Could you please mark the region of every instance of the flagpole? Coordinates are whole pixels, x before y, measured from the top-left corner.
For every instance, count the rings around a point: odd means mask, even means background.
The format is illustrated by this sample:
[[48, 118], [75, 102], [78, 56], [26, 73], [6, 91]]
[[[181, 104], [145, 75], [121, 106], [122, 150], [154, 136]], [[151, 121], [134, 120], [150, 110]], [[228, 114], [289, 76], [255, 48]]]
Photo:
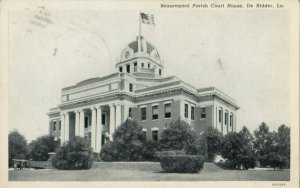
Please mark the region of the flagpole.
[[141, 11], [139, 14], [139, 38], [141, 38], [141, 31], [142, 33], [141, 24]]

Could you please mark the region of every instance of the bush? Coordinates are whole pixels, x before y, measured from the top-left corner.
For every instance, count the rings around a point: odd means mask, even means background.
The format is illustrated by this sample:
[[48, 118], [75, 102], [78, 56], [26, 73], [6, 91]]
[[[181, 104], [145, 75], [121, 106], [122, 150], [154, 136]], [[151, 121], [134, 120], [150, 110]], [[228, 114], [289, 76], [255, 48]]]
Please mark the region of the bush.
[[47, 136], [42, 136], [38, 138], [30, 143], [31, 150], [30, 155], [33, 160], [38, 161], [45, 161], [49, 159], [49, 152], [54, 152], [59, 145], [58, 141], [56, 141], [54, 140], [54, 136], [50, 136], [46, 135]]
[[101, 160], [108, 161], [118, 161], [119, 159], [118, 152], [117, 148], [116, 143], [112, 142], [108, 142], [104, 144], [101, 150], [100, 155]]
[[159, 146], [159, 143], [156, 141], [146, 141], [143, 143], [142, 154], [143, 160], [150, 161], [159, 161], [159, 159], [156, 154], [156, 151]]
[[208, 129], [204, 131], [204, 132], [200, 137], [200, 143], [196, 145], [200, 146], [201, 149], [199, 149], [200, 153], [198, 154], [206, 154], [207, 158], [207, 160], [212, 162], [214, 160], [214, 156], [217, 154], [219, 154], [220, 146], [221, 141], [223, 137], [221, 133], [221, 132], [218, 131], [218, 129], [209, 127]]
[[63, 146], [59, 147], [52, 161], [52, 165], [56, 168], [62, 170], [83, 169], [87, 169], [91, 168], [93, 163], [92, 150], [89, 146], [87, 140], [81, 137], [72, 137], [70, 141], [63, 145]]
[[191, 128], [191, 127], [187, 122], [179, 120], [170, 123], [163, 132], [162, 131], [160, 142], [159, 140], [161, 150], [185, 150], [186, 153], [191, 154], [198, 154], [197, 149], [195, 146], [196, 137], [195, 133]]
[[115, 132], [113, 136], [113, 142], [109, 142], [105, 144], [104, 145], [101, 150], [100, 155], [101, 159], [105, 161], [139, 161], [144, 160], [143, 154], [144, 144], [142, 128], [136, 121], [133, 121], [129, 119], [128, 119], [123, 123], [121, 124]]
[[155, 158], [157, 161], [161, 161], [160, 160], [163, 156], [176, 155], [186, 155], [186, 152], [183, 150], [167, 150], [163, 151], [156, 151], [155, 154]]
[[203, 168], [204, 162], [204, 157], [199, 155], [164, 155], [166, 156], [162, 156], [161, 159], [160, 163], [163, 170], [167, 172], [189, 173], [197, 173]]

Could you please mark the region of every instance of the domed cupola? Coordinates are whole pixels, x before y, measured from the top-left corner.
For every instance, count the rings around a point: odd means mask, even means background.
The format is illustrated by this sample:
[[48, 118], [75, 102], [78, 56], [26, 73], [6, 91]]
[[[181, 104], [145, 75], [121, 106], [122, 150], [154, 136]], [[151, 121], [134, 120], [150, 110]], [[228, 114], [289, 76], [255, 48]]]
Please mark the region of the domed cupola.
[[119, 62], [118, 60], [116, 66], [118, 72], [122, 72], [134, 75], [134, 76], [148, 78], [160, 78], [162, 77], [163, 69], [164, 68], [158, 52], [156, 48], [142, 36], [138, 36], [136, 40], [128, 44], [121, 53]]

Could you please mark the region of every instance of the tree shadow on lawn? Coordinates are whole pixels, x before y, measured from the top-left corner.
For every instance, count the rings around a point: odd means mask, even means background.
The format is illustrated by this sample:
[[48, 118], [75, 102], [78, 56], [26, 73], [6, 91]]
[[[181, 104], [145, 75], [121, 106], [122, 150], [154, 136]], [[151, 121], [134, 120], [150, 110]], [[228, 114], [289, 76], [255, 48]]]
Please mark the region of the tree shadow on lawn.
[[247, 169], [241, 169], [229, 167], [224, 164], [218, 163], [214, 163], [215, 165], [223, 169], [224, 170], [239, 170], [243, 171], [248, 170], [252, 171], [250, 170], [265, 171], [279, 171], [290, 170], [288, 169], [284, 169], [276, 168], [275, 170], [272, 168], [264, 168], [258, 169], [260, 168], [256, 169], [251, 168]]
[[161, 174], [200, 174], [201, 171], [195, 173], [191, 172], [167, 172], [162, 170], [160, 171], [156, 171], [152, 173]]
[[217, 163], [212, 163], [219, 167], [223, 169], [224, 170], [239, 170], [231, 167], [226, 166], [225, 164]]

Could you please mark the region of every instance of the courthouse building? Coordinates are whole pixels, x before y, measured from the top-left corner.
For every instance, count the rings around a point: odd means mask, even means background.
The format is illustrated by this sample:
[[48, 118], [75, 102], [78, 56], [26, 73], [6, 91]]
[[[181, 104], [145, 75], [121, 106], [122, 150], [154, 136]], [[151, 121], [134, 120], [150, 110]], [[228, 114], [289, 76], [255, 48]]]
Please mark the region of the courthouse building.
[[187, 121], [194, 130], [199, 134], [209, 127], [217, 128], [221, 133], [225, 134], [236, 130], [236, 112], [239, 108], [235, 101], [230, 97], [214, 87], [204, 88], [196, 88], [181, 80], [175, 76], [164, 77], [164, 65], [156, 48], [142, 36], [138, 36], [136, 40], [128, 44], [121, 53], [120, 58], [116, 64], [116, 72], [103, 77], [91, 78], [80, 82], [76, 84], [62, 89], [61, 94], [61, 102], [57, 107], [50, 109], [49, 115], [49, 134], [54, 135], [56, 139], [60, 139], [62, 143], [69, 140], [72, 136], [76, 135], [84, 137], [89, 141], [94, 151], [99, 153], [103, 144], [109, 139], [112, 139], [112, 135], [119, 125], [128, 118], [130, 118], [138, 122], [143, 128], [144, 135], [147, 140], [159, 140], [160, 136], [166, 125], [175, 120], [179, 119]]

